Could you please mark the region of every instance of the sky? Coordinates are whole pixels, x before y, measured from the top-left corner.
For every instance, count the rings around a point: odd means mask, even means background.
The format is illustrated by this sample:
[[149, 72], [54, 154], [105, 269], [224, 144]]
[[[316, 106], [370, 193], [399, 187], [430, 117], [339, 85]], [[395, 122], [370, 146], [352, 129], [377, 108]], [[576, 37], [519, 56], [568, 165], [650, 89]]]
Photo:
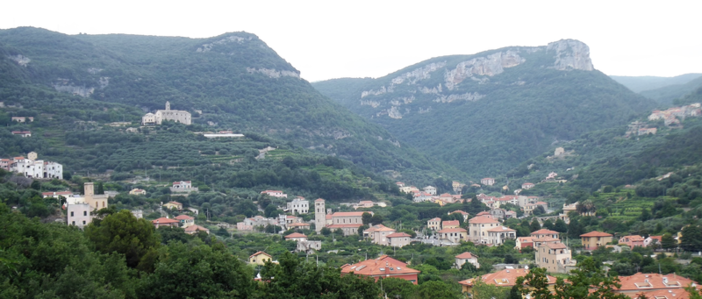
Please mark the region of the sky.
[[0, 29], [28, 26], [39, 27], [68, 34], [103, 34], [116, 33], [203, 38], [216, 36], [227, 32], [244, 31], [256, 34], [280, 55], [300, 71], [303, 78], [311, 82], [342, 77], [380, 77], [432, 57], [456, 54], [470, 54], [508, 46], [537, 46], [561, 39], [577, 39], [589, 45], [594, 67], [608, 75], [641, 76], [674, 76], [687, 73], [702, 73], [702, 25], [698, 23], [702, 1], [473, 1], [380, 1], [303, 1], [251, 1], [153, 1], [88, 1], [66, 0], [37, 1], [33, 0], [11, 1], [5, 0], [0, 11]]

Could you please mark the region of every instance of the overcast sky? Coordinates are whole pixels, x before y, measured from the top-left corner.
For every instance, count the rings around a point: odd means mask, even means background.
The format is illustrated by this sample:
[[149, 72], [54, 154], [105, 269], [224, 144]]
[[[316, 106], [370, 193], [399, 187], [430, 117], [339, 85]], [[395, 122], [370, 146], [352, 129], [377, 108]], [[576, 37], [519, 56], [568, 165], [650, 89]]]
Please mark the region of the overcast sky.
[[3, 1], [0, 11], [0, 29], [22, 26], [34, 26], [69, 34], [85, 33], [92, 34], [122, 33], [146, 35], [183, 36], [196, 38], [216, 36], [226, 32], [247, 31], [257, 35], [301, 72], [303, 78], [314, 81], [343, 77], [379, 77], [431, 57], [454, 54], [469, 54], [507, 46], [536, 46], [564, 38], [578, 39], [589, 45], [595, 68], [609, 75], [645, 76], [673, 76], [690, 72], [702, 73], [702, 27], [699, 23], [702, 1], [436, 1], [289, 1], [170, 1], [82, 1], [64, 0], [39, 1], [26, 0], [22, 1]]

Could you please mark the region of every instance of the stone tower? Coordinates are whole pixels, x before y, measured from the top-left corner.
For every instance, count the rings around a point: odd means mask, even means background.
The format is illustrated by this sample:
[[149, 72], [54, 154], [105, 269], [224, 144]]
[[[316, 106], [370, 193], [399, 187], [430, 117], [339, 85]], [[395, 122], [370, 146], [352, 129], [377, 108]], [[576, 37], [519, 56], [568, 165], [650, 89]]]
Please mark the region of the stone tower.
[[316, 200], [315, 201], [315, 229], [318, 233], [319, 232], [325, 227], [326, 223], [326, 219], [325, 200], [321, 198], [320, 198]]
[[91, 200], [92, 200], [94, 193], [94, 186], [93, 182], [85, 182], [84, 185], [84, 197], [86, 201]]
[[170, 110], [170, 103], [168, 100], [165, 105], [165, 110], [168, 111]]

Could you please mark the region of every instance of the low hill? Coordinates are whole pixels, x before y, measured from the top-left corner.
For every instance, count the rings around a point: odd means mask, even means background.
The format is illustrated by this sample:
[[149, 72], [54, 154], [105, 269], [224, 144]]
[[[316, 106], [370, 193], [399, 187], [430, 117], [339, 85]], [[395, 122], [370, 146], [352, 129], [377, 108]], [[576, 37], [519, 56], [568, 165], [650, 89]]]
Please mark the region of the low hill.
[[469, 173], [475, 181], [482, 177], [503, 174], [526, 160], [545, 151], [554, 142], [574, 139], [587, 132], [625, 124], [633, 117], [654, 107], [654, 102], [630, 91], [593, 67], [587, 45], [575, 40], [561, 40], [542, 47], [511, 47], [488, 51], [472, 55], [457, 55], [432, 58], [378, 79], [338, 79], [312, 83], [316, 88], [366, 118], [387, 128], [394, 136], [428, 154]]
[[700, 73], [692, 73], [671, 77], [645, 76], [609, 76], [613, 79], [636, 93], [640, 93], [644, 91], [657, 89], [673, 85], [683, 85], [702, 76]]
[[664, 105], [669, 105], [673, 103], [673, 100], [681, 98], [689, 94], [702, 87], [702, 76], [699, 77], [684, 84], [679, 84], [671, 85], [663, 87], [656, 89], [648, 90], [640, 92], [640, 94], [646, 97], [654, 100]]

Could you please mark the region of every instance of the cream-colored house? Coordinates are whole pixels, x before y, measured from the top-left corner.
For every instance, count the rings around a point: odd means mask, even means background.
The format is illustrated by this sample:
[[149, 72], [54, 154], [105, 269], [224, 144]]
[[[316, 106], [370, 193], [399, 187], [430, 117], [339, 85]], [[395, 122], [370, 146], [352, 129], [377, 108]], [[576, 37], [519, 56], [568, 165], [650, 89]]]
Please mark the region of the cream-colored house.
[[258, 251], [249, 257], [249, 264], [264, 265], [266, 261], [272, 261], [272, 256], [262, 251]]
[[177, 201], [172, 201], [165, 204], [163, 204], [163, 208], [164, 207], [168, 209], [174, 209], [179, 210], [179, 211], [183, 209], [183, 207], [182, 203], [176, 202]]
[[455, 243], [459, 243], [461, 241], [467, 241], [468, 239], [468, 235], [467, 230], [466, 230], [462, 228], [446, 228], [448, 229], [443, 229], [437, 232], [437, 235], [438, 233], [440, 239], [443, 239], [448, 240]]
[[448, 220], [442, 222], [442, 229], [453, 228], [457, 228], [461, 225], [460, 224], [458, 220]]
[[364, 236], [370, 238], [371, 242], [376, 244], [385, 246], [389, 245], [389, 240], [387, 236], [395, 233], [396, 231], [395, 229], [389, 228], [381, 224], [377, 224], [367, 229], [363, 232]]
[[136, 189], [132, 189], [129, 193], [131, 195], [146, 195], [146, 191], [142, 189], [134, 188]]
[[487, 244], [488, 238], [488, 231], [501, 225], [496, 219], [495, 219], [490, 216], [478, 216], [480, 217], [475, 217], [469, 220], [469, 224], [470, 234], [469, 239], [473, 242], [477, 244]]
[[388, 241], [388, 246], [397, 247], [402, 247], [410, 244], [411, 238], [412, 237], [408, 234], [403, 232], [398, 232], [387, 235], [386, 237]]
[[431, 219], [430, 219], [427, 224], [427, 227], [432, 230], [440, 230], [441, 228], [441, 218], [437, 218], [439, 217]]
[[546, 243], [541, 245], [536, 248], [535, 255], [536, 264], [541, 268], [545, 268], [548, 272], [555, 273], [569, 273], [569, 271], [574, 269], [576, 265], [576, 261], [572, 259], [571, 252], [563, 243], [557, 242], [559, 243]]
[[497, 227], [487, 230], [488, 235], [487, 238], [487, 244], [499, 245], [503, 244], [505, 240], [516, 239], [516, 230], [503, 226], [497, 226]]
[[580, 235], [582, 242], [582, 244], [585, 250], [594, 250], [609, 243], [613, 241], [613, 235], [607, 233], [596, 231]]

